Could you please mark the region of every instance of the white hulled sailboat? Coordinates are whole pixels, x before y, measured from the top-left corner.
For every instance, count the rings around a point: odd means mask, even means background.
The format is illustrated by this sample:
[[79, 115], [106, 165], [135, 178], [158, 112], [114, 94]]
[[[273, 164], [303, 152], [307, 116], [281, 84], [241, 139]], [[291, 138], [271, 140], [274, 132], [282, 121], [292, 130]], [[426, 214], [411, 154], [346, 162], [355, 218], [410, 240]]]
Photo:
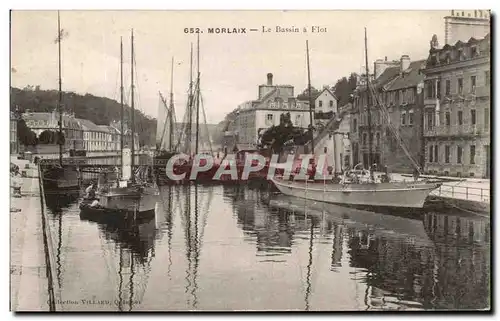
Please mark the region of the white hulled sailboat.
[[[420, 181], [410, 182], [395, 182], [383, 181], [375, 179], [373, 168], [371, 168], [367, 171], [369, 175], [364, 180], [358, 175], [364, 171], [353, 171], [346, 173], [340, 183], [335, 183], [324, 180], [317, 181], [311, 180], [300, 181], [288, 180], [277, 178], [272, 178], [273, 182], [280, 192], [286, 195], [318, 201], [339, 204], [361, 206], [387, 207], [408, 208], [422, 208], [427, 198], [432, 191], [440, 186], [440, 183], [429, 183]], [[366, 28], [365, 30], [365, 49], [367, 89], [368, 101], [367, 107], [368, 111], [368, 130], [371, 134], [370, 100], [369, 100], [371, 91], [369, 77], [368, 66]], [[369, 164], [371, 164], [371, 139], [369, 139]], [[419, 170], [418, 165], [407, 152], [407, 156], [412, 160], [416, 169]], [[309, 56], [307, 47], [308, 74], [309, 76]], [[398, 135], [394, 131], [393, 135]], [[402, 146], [405, 151], [407, 150]]]

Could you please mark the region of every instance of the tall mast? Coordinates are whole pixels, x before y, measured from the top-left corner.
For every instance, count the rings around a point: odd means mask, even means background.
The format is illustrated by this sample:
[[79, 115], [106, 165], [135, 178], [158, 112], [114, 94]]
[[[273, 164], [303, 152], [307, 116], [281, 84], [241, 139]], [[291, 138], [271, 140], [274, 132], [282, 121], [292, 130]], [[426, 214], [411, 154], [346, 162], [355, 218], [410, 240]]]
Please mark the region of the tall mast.
[[124, 137], [124, 97], [123, 76], [123, 46], [122, 37], [120, 37], [120, 104], [121, 108], [120, 113], [121, 118], [120, 125], [120, 145], [121, 165], [122, 163], [121, 170], [121, 175], [123, 178], [123, 159]]
[[198, 154], [199, 148], [199, 116], [200, 94], [200, 61], [199, 34], [198, 32], [197, 41], [197, 84], [195, 90], [196, 88], [196, 137], [195, 154]]
[[62, 87], [61, 64], [61, 45], [62, 37], [60, 23], [60, 14], [58, 10], [58, 39], [57, 37], [58, 43], [58, 88], [59, 91], [58, 96], [58, 101], [59, 123], [59, 162], [62, 168], [63, 162], [63, 143], [62, 139], [63, 135], [62, 125], [63, 121], [62, 114]]
[[170, 98], [169, 114], [170, 114], [169, 120], [170, 124], [169, 133], [169, 151], [172, 151], [173, 130], [174, 123], [173, 120], [173, 110], [174, 106], [173, 99], [173, 75], [174, 61], [174, 57], [172, 57], [171, 64], [171, 79]]
[[314, 154], [314, 143], [313, 122], [313, 104], [311, 88], [310, 73], [309, 52], [308, 44], [308, 40], [306, 40], [307, 63], [308, 81], [309, 104], [310, 125], [311, 137], [311, 146], [312, 154]]
[[370, 82], [368, 62], [367, 45], [367, 31], [365, 26], [365, 70], [366, 76], [367, 108], [368, 135], [368, 164], [370, 171], [370, 176], [373, 182], [374, 176], [372, 169], [371, 171], [372, 161], [372, 140], [371, 117], [370, 94]]
[[131, 120], [131, 132], [132, 136], [131, 140], [132, 144], [131, 149], [131, 161], [132, 177], [132, 181], [134, 181], [135, 149], [134, 142], [135, 136], [134, 138], [135, 132], [135, 123], [134, 96], [134, 43], [134, 39], [133, 30], [132, 28], [131, 35], [131, 113], [132, 111]]
[[193, 70], [192, 72], [193, 58], [193, 46], [191, 42], [190, 61], [190, 81], [189, 88], [188, 109], [188, 114], [187, 141], [188, 145], [187, 150], [189, 155], [191, 156], [191, 152], [192, 126], [192, 100], [193, 88], [192, 84], [193, 84], [192, 76]]

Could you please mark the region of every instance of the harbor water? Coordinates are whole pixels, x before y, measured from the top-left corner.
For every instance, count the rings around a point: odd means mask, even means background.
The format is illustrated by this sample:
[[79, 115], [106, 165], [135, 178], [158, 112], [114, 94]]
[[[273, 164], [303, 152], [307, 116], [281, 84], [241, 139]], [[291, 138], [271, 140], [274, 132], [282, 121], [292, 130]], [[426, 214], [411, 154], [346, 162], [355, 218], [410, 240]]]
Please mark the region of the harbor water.
[[326, 311], [367, 310], [484, 309], [490, 308], [490, 218], [459, 212], [443, 213], [424, 212], [417, 214], [377, 213], [284, 197], [267, 188], [238, 185], [161, 186], [161, 199], [157, 205], [155, 217], [133, 222], [80, 216], [77, 196], [45, 195], [45, 204], [54, 256], [54, 280], [57, 284], [59, 307], [64, 311], [90, 311], [269, 310], [322, 310]]

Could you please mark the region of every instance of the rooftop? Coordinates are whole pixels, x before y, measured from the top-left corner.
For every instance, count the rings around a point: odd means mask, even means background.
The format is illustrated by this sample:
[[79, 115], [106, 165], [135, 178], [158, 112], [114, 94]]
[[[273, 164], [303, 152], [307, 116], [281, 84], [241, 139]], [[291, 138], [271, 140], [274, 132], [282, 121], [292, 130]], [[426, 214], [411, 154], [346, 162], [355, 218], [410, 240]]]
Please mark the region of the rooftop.
[[491, 53], [491, 43], [490, 34], [488, 33], [484, 38], [480, 39], [471, 38], [466, 42], [458, 41], [453, 45], [446, 44], [441, 48], [431, 47], [426, 64], [428, 68], [432, 68], [456, 63], [468, 60], [471, 60], [479, 58], [490, 57]]
[[[22, 117], [27, 123], [40, 121], [45, 122], [44, 126], [48, 128], [58, 128], [58, 119], [59, 115], [57, 113], [43, 112], [27, 112], [23, 114], [22, 113]], [[66, 127], [77, 129], [81, 129], [80, 125], [76, 118], [71, 115], [63, 115], [63, 127], [68, 128]]]
[[[399, 76], [400, 70], [401, 69], [398, 65], [397, 67], [389, 67], [386, 69], [384, 71], [379, 77], [372, 82], [372, 86], [377, 89], [382, 87], [386, 85], [389, 81], [393, 80], [398, 74]], [[364, 86], [359, 86], [356, 90], [358, 94], [366, 91], [366, 85], [362, 85]]]
[[420, 60], [411, 62], [409, 68], [404, 71], [403, 74], [399, 74], [393, 79], [385, 86], [384, 85], [384, 90], [389, 91], [395, 90], [412, 87], [416, 86], [424, 80], [424, 75], [421, 71], [421, 69], [425, 68], [425, 64], [426, 60]]
[[92, 131], [101, 132], [104, 130], [91, 121], [86, 119], [81, 119], [77, 118], [77, 120], [80, 124], [83, 130]]

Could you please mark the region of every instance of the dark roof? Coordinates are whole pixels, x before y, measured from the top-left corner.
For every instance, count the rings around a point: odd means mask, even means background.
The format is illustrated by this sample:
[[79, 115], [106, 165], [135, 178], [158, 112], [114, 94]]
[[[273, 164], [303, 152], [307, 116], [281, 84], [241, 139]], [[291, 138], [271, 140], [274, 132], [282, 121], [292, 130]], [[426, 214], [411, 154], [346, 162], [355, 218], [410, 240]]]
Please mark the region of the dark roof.
[[[53, 128], [58, 128], [58, 119], [59, 115], [58, 113], [44, 112], [27, 112], [22, 115], [22, 118], [28, 123], [34, 121], [43, 121], [47, 124], [43, 125]], [[67, 115], [63, 115], [63, 127], [66, 128], [68, 127], [76, 129], [82, 129], [77, 119], [71, 116]]]
[[91, 121], [86, 119], [77, 119], [77, 120], [85, 131], [86, 130], [100, 132], [104, 130]]
[[390, 91], [405, 88], [414, 87], [424, 80], [424, 74], [420, 72], [421, 68], [425, 67], [425, 60], [419, 60], [411, 62], [409, 68], [405, 70], [403, 74], [399, 74], [383, 89]]
[[264, 95], [264, 96], [257, 100], [256, 101], [256, 102], [261, 103], [262, 102], [273, 94], [277, 91], [277, 87], [274, 88], [270, 91]]
[[[467, 60], [485, 57], [490, 57], [491, 53], [490, 34], [488, 33], [484, 38], [480, 39], [470, 38], [467, 42], [457, 41], [454, 46], [447, 44], [441, 48], [431, 48], [426, 64], [426, 69], [431, 69], [435, 67], [458, 63], [464, 60]], [[476, 52], [471, 51], [472, 46], [476, 46]]]
[[315, 94], [314, 100], [320, 96], [321, 96], [321, 95], [325, 90], [329, 93], [337, 100], [339, 99], [336, 96], [330, 88], [326, 87], [324, 87], [316, 96]]
[[[372, 86], [373, 86], [377, 89], [384, 86], [385, 85], [390, 81], [394, 79], [399, 73], [400, 69], [399, 65], [394, 67], [389, 67], [386, 69], [384, 71], [379, 77], [372, 82]], [[366, 91], [366, 86], [360, 86], [357, 90], [358, 92], [362, 92]]]
[[450, 50], [456, 48], [458, 48], [474, 44], [485, 41], [490, 41], [490, 33], [487, 33], [484, 38], [481, 38], [477, 39], [473, 37], [472, 37], [466, 42], [459, 40], [453, 45], [447, 44], [445, 44], [442, 48], [438, 48], [433, 50], [430, 50], [434, 52]]

